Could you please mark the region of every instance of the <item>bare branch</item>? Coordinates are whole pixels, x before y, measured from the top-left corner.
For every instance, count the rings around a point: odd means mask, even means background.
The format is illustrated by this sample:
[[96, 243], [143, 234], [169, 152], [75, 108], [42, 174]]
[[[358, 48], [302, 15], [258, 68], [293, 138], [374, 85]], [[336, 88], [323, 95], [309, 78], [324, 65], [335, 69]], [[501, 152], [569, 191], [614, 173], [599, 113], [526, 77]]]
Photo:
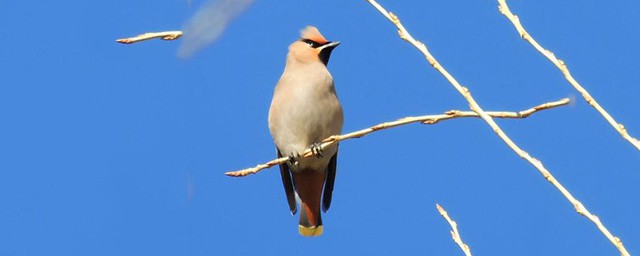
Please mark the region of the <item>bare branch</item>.
[[162, 32], [151, 32], [138, 35], [133, 37], [118, 39], [115, 41], [117, 42], [125, 44], [130, 44], [139, 42], [151, 39], [159, 38], [162, 40], [175, 40], [181, 37], [183, 33], [182, 31], [164, 31]]
[[[395, 121], [381, 123], [377, 125], [347, 134], [330, 136], [322, 141], [321, 147], [325, 148], [333, 144], [344, 140], [362, 137], [373, 132], [386, 129], [413, 123], [434, 124], [440, 121], [456, 118], [471, 117], [480, 117], [477, 113], [470, 111], [450, 110], [443, 114], [435, 115], [428, 115], [402, 118]], [[525, 118], [538, 111], [549, 109], [565, 105], [571, 101], [567, 98], [556, 101], [545, 103], [523, 111], [517, 112], [487, 112], [487, 114], [497, 118]], [[241, 177], [256, 173], [262, 170], [287, 162], [290, 157], [282, 157], [254, 167], [238, 171], [224, 173], [233, 177]], [[302, 153], [302, 157], [309, 157], [313, 155], [311, 149], [307, 149]]]
[[437, 209], [439, 212], [445, 219], [448, 222], [452, 229], [452, 231], [450, 231], [452, 238], [454, 241], [461, 249], [465, 254], [467, 256], [472, 256], [471, 251], [469, 246], [463, 242], [461, 237], [457, 228], [457, 223], [450, 218], [448, 214], [441, 205], [437, 204], [436, 205]]
[[590, 213], [583, 204], [578, 201], [544, 166], [541, 161], [531, 156], [512, 141], [487, 113], [482, 110], [467, 88], [460, 85], [455, 78], [446, 71], [437, 61], [422, 42], [417, 41], [404, 27], [396, 15], [386, 10], [374, 0], [366, 0], [390, 21], [395, 25], [401, 38], [415, 47], [424, 55], [429, 63], [446, 78], [467, 101], [471, 109], [478, 114], [509, 147], [519, 156], [527, 161], [537, 169], [543, 176], [548, 181], [558, 189], [562, 193], [565, 198], [573, 204], [577, 212], [591, 220], [606, 237], [621, 251], [622, 255], [628, 255], [619, 238], [613, 236], [599, 220], [598, 218]]
[[579, 92], [588, 104], [598, 111], [615, 130], [626, 140], [630, 143], [638, 150], [640, 150], [640, 141], [634, 137], [630, 136], [623, 124], [619, 123], [595, 100], [585, 88], [584, 88], [574, 79], [564, 61], [559, 59], [550, 51], [544, 48], [528, 33], [520, 22], [519, 18], [511, 12], [505, 0], [498, 0], [500, 12], [509, 19], [523, 39], [528, 42], [558, 68], [564, 76], [567, 81]]

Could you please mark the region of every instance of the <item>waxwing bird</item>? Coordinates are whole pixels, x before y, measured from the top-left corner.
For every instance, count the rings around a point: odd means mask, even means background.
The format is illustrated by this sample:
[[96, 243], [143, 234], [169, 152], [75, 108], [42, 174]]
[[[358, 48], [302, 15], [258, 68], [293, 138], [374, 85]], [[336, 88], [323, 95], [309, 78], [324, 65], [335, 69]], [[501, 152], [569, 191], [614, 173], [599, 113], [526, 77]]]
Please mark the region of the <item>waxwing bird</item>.
[[[335, 91], [333, 79], [326, 66], [332, 51], [340, 43], [327, 41], [315, 27], [309, 26], [301, 31], [301, 38], [290, 44], [284, 71], [275, 88], [270, 108], [268, 121], [270, 131], [276, 145], [278, 157], [289, 156], [291, 161], [280, 166], [281, 175], [289, 207], [292, 214], [297, 212], [296, 195], [300, 202], [299, 233], [304, 236], [320, 236], [323, 231], [320, 208], [326, 213], [330, 206], [336, 173], [337, 156], [338, 146], [335, 144], [321, 150], [318, 143], [327, 137], [341, 133], [343, 124], [343, 112]], [[310, 146], [313, 150], [315, 157], [303, 158], [297, 157]]]

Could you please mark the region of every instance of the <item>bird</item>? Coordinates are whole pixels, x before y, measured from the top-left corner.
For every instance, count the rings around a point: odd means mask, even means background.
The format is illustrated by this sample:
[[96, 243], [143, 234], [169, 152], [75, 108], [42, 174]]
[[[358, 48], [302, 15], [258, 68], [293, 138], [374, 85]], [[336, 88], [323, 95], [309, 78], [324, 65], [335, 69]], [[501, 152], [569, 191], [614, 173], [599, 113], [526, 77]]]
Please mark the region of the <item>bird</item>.
[[[328, 61], [332, 52], [341, 42], [326, 40], [315, 26], [307, 26], [300, 32], [300, 38], [289, 46], [284, 70], [275, 87], [268, 117], [269, 129], [275, 143], [278, 159], [286, 155], [290, 160], [279, 166], [289, 209], [293, 216], [297, 211], [297, 198], [301, 209], [298, 230], [300, 235], [308, 237], [319, 236], [323, 233], [323, 228], [320, 209], [325, 213], [330, 207], [336, 174], [338, 145], [334, 144], [323, 149], [320, 142], [328, 136], [341, 134], [343, 123], [343, 111], [335, 90], [333, 78], [327, 68]], [[300, 158], [302, 152], [311, 147], [314, 157]]]

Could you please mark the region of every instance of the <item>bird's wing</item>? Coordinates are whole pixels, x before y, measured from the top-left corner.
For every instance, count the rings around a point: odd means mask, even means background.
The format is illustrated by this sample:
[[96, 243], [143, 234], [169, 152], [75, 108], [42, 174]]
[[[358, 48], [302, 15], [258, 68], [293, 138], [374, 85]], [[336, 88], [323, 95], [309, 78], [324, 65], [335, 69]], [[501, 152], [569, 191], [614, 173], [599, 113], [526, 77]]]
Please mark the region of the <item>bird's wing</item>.
[[[285, 163], [280, 165], [279, 165], [281, 176], [289, 207], [291, 213], [296, 215], [297, 208], [295, 196], [295, 192], [291, 175], [288, 165]], [[282, 157], [281, 153], [279, 149], [277, 149], [277, 157], [280, 158]]]
[[331, 158], [328, 166], [327, 171], [324, 189], [322, 205], [323, 212], [326, 212], [330, 207], [336, 174], [338, 152], [336, 152]]

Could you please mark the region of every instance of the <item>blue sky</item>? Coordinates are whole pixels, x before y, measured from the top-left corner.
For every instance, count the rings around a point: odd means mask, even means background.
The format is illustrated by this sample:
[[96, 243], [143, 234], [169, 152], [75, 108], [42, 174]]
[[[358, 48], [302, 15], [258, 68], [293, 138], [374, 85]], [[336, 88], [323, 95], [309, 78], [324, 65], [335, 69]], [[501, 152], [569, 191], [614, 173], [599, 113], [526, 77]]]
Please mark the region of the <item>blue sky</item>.
[[[409, 45], [400, 40], [391, 24], [364, 1], [257, 1], [231, 24], [218, 41], [186, 60], [175, 56], [180, 42], [151, 41], [128, 46], [115, 43], [114, 39], [143, 32], [179, 29], [203, 2], [171, 1], [0, 1], [0, 118], [0, 255], [293, 255], [462, 255], [449, 236], [449, 227], [434, 208], [440, 202], [458, 223], [463, 238], [477, 255], [618, 255], [615, 248], [527, 163], [515, 155], [480, 119], [450, 120], [433, 126], [413, 125], [380, 132], [341, 144], [336, 185], [331, 210], [324, 215], [325, 235], [311, 240], [297, 235], [297, 218], [289, 215], [277, 168], [241, 179], [225, 177], [222, 173], [248, 167], [273, 159], [274, 151], [266, 120], [273, 88], [283, 69], [287, 48], [305, 25], [316, 25], [328, 39], [341, 41], [329, 64], [345, 113], [345, 133], [406, 116], [440, 113], [452, 109], [467, 109], [466, 101]], [[475, 97], [486, 110], [519, 110], [566, 97], [577, 98], [574, 104], [519, 120], [497, 121], [519, 145], [546, 164], [550, 171], [621, 239], [632, 254], [640, 252], [640, 204], [640, 153], [627, 143], [570, 87], [555, 67], [520, 38], [508, 20], [497, 11], [497, 1], [381, 1], [384, 6], [398, 14], [413, 36], [425, 42], [436, 57]], [[567, 1], [508, 1], [535, 39], [567, 62], [573, 74], [632, 135], [640, 136], [638, 51], [640, 2], [628, 0], [606, 2], [589, 0], [578, 3]]]

